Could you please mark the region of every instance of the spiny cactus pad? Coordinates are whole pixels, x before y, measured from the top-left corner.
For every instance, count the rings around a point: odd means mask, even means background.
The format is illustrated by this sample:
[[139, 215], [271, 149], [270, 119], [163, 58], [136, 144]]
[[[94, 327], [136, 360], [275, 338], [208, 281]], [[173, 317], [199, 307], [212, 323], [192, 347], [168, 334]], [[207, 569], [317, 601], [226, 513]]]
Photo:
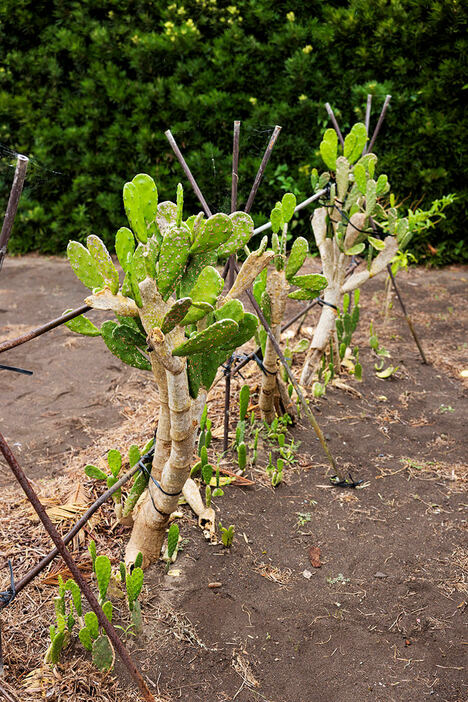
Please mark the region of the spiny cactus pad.
[[305, 262], [309, 249], [308, 243], [306, 239], [302, 237], [298, 237], [294, 242], [291, 249], [288, 259], [286, 263], [285, 272], [286, 279], [289, 281], [295, 276]]
[[327, 287], [328, 282], [326, 276], [319, 274], [307, 274], [305, 275], [298, 275], [293, 277], [291, 281], [293, 284], [303, 289], [317, 292]]
[[[207, 303], [213, 307], [224, 285], [224, 281], [216, 269], [212, 266], [206, 266], [200, 273], [195, 283], [190, 292], [190, 296], [192, 299], [192, 303]], [[192, 306], [180, 323], [183, 326], [194, 323], [203, 318], [209, 309], [211, 308]]]
[[92, 645], [92, 656], [93, 662], [99, 670], [104, 671], [110, 670], [113, 666], [114, 660], [114, 654], [113, 649], [107, 636], [103, 635], [95, 640]]
[[158, 265], [157, 285], [160, 293], [166, 300], [181, 278], [189, 255], [190, 245], [190, 230], [184, 223], [179, 226], [175, 225], [169, 228], [165, 234], [162, 242]]
[[238, 211], [228, 215], [232, 223], [232, 232], [229, 238], [218, 248], [218, 256], [222, 258], [235, 254], [238, 250], [243, 248], [252, 237], [254, 229], [254, 223], [250, 215], [247, 213]]
[[217, 213], [208, 218], [203, 225], [197, 227], [196, 236], [190, 249], [190, 253], [200, 253], [215, 249], [228, 240], [233, 230], [233, 223], [227, 214]]
[[[128, 365], [144, 370], [151, 370], [151, 364], [147, 358], [135, 345], [135, 337], [132, 333], [131, 328], [127, 325], [120, 325], [111, 321], [105, 321], [101, 327], [101, 335], [110, 351], [122, 361]], [[114, 335], [115, 330], [119, 330], [116, 339]]]
[[209, 327], [199, 332], [195, 333], [192, 337], [172, 351], [172, 356], [186, 356], [206, 350], [213, 350], [218, 348], [225, 343], [239, 331], [239, 326], [234, 320], [226, 319], [214, 323]]
[[84, 285], [90, 289], [100, 288], [104, 287], [104, 279], [97, 267], [95, 261], [88, 250], [81, 243], [74, 241], [70, 241], [67, 247], [67, 255], [71, 266], [75, 274]]
[[87, 236], [87, 247], [96, 264], [97, 269], [103, 278], [105, 283], [114, 295], [119, 291], [119, 276], [106, 247], [100, 238], [94, 235]]
[[135, 240], [132, 231], [126, 227], [122, 227], [116, 232], [115, 245], [116, 253], [120, 264], [125, 272], [127, 269], [127, 261], [129, 254], [133, 255], [135, 248]]
[[[81, 315], [64, 323], [68, 328], [75, 333], [91, 337], [100, 336], [101, 332], [86, 316]], [[62, 314], [66, 314], [72, 310], [68, 309]]]
[[187, 313], [192, 303], [192, 297], [184, 297], [177, 300], [166, 314], [161, 325], [161, 330], [165, 335], [171, 331], [180, 323]]

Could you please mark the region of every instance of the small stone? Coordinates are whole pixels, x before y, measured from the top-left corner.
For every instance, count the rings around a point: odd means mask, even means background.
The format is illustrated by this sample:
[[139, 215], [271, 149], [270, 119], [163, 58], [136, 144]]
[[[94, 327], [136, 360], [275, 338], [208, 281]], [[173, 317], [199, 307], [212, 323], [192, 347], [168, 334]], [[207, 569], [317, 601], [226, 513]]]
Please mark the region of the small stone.
[[375, 578], [386, 578], [388, 577], [387, 574], [383, 573], [384, 572], [377, 571], [374, 575]]
[[220, 582], [215, 581], [215, 582], [208, 583], [208, 588], [213, 589], [219, 588], [222, 587], [222, 583]]
[[306, 569], [307, 570], [304, 570], [302, 574], [304, 578], [309, 579], [312, 577], [312, 572]]

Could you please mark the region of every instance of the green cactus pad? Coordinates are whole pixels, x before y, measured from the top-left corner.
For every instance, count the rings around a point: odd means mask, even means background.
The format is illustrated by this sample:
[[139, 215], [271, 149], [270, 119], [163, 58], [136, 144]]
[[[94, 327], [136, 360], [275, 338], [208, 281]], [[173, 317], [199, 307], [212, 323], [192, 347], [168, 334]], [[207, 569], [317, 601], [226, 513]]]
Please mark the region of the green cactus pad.
[[90, 633], [89, 628], [85, 627], [80, 630], [78, 635], [81, 642], [85, 649], [92, 652], [92, 648], [93, 640]]
[[141, 458], [141, 454], [139, 448], [134, 444], [130, 446], [128, 453], [128, 458], [130, 467], [134, 466], [139, 462]]
[[[154, 224], [158, 208], [158, 194], [156, 185], [153, 179], [148, 174], [137, 174], [132, 180], [132, 182], [136, 188], [139, 200], [139, 206], [146, 224], [149, 236], [153, 235], [157, 232]], [[151, 229], [151, 225], [153, 225], [153, 229]]]
[[85, 467], [84, 471], [87, 476], [93, 479], [102, 480], [107, 480], [107, 474], [97, 467], [93, 465], [89, 464]]
[[189, 297], [185, 297], [177, 300], [172, 306], [166, 314], [161, 325], [161, 331], [165, 334], [167, 334], [174, 329], [176, 325], [178, 325], [185, 316], [189, 309], [192, 303], [192, 299]]
[[243, 319], [245, 312], [244, 307], [241, 301], [237, 299], [232, 299], [227, 302], [221, 307], [215, 311], [215, 319], [219, 321], [219, 320], [224, 319], [232, 319], [239, 323]]
[[190, 231], [184, 223], [180, 227], [174, 226], [170, 227], [165, 234], [162, 242], [158, 265], [157, 283], [158, 289], [164, 299], [167, 299], [182, 277], [189, 254], [190, 244]]
[[125, 211], [132, 230], [136, 238], [142, 243], [146, 243], [148, 237], [146, 223], [140, 203], [140, 198], [137, 188], [134, 183], [125, 183], [123, 190], [123, 199]]
[[288, 294], [288, 298], [296, 300], [311, 300], [317, 297], [317, 291], [304, 289], [299, 289]]
[[213, 251], [209, 251], [207, 252], [193, 255], [189, 257], [187, 266], [180, 282], [180, 296], [191, 296], [191, 291], [197, 280], [199, 275], [204, 268], [208, 266], [215, 266], [217, 261], [217, 252]]
[[212, 266], [206, 266], [200, 273], [195, 283], [190, 292], [190, 296], [192, 299], [192, 306], [184, 317], [181, 322], [181, 326], [192, 324], [204, 317], [209, 309], [203, 306], [197, 306], [198, 303], [207, 303], [212, 307], [215, 303], [218, 296], [222, 290], [224, 285], [224, 281], [216, 269]]
[[78, 617], [82, 617], [82, 603], [81, 592], [76, 582], [72, 579], [68, 579], [65, 584], [65, 588], [71, 593], [76, 613]]
[[163, 237], [169, 228], [176, 223], [177, 212], [177, 208], [176, 204], [170, 201], [164, 201], [158, 205], [156, 217], [156, 222], [161, 236]]
[[[100, 335], [100, 331], [85, 315], [81, 315], [75, 318], [65, 322], [65, 326], [75, 333], [87, 336], [95, 337]], [[69, 312], [73, 310], [67, 309], [63, 314], [67, 314]]]
[[190, 229], [191, 233], [191, 239], [192, 243], [198, 238], [199, 234], [203, 228], [206, 220], [203, 212], [200, 212], [196, 215], [194, 215], [187, 220], [186, 222]]
[[[111, 321], [107, 321], [102, 324], [101, 329], [101, 334], [103, 339], [110, 351], [122, 361], [128, 365], [144, 370], [151, 370], [151, 364], [149, 361], [134, 344], [134, 336], [129, 336], [127, 329], [131, 332], [131, 328], [126, 325], [120, 325]], [[114, 330], [120, 329], [117, 338], [114, 338]]]
[[122, 227], [116, 232], [115, 243], [115, 248], [118, 259], [121, 266], [125, 272], [127, 269], [127, 260], [129, 254], [133, 255], [135, 248], [135, 240], [132, 231], [126, 227]]
[[306, 275], [300, 275], [294, 276], [291, 280], [292, 284], [296, 285], [301, 288], [307, 290], [316, 292], [321, 290], [327, 287], [328, 282], [326, 277], [324, 275], [316, 274], [308, 274]]
[[362, 195], [366, 194], [367, 181], [366, 170], [363, 164], [360, 162], [355, 165], [353, 169], [354, 180], [357, 187]]
[[71, 266], [75, 274], [84, 285], [90, 289], [103, 288], [105, 284], [104, 279], [98, 269], [95, 261], [88, 250], [81, 243], [74, 241], [70, 241], [67, 247], [67, 255]]
[[110, 449], [107, 455], [107, 461], [112, 474], [114, 475], [114, 477], [118, 476], [122, 466], [122, 457], [120, 452], [115, 449]]
[[270, 219], [273, 233], [276, 234], [282, 227], [284, 223], [283, 214], [282, 208], [279, 202], [271, 212]]
[[238, 465], [240, 470], [245, 470], [247, 461], [246, 447], [245, 443], [242, 442], [238, 447], [237, 452], [238, 450]]
[[302, 237], [298, 237], [293, 244], [286, 264], [285, 271], [286, 279], [290, 282], [303, 265], [307, 257], [309, 249], [308, 243], [306, 239]]
[[96, 614], [92, 611], [85, 613], [84, 620], [87, 628], [90, 634], [91, 638], [96, 639], [99, 635], [99, 625], [98, 620]]
[[288, 222], [292, 219], [296, 205], [296, 198], [294, 194], [290, 193], [287, 193], [283, 196], [281, 204], [284, 222]]
[[254, 227], [254, 223], [250, 215], [244, 212], [239, 211], [228, 215], [232, 223], [232, 232], [228, 239], [218, 248], [218, 256], [222, 258], [235, 254], [238, 250], [243, 248], [246, 245], [253, 235]]
[[252, 313], [246, 312], [242, 320], [238, 324], [238, 331], [233, 338], [229, 340], [230, 342], [229, 350], [234, 350], [240, 347], [252, 338], [254, 335], [258, 325], [258, 319], [256, 315]]
[[94, 235], [87, 236], [87, 247], [93, 258], [96, 263], [96, 267], [102, 276], [106, 284], [114, 295], [119, 291], [119, 278], [118, 273], [113, 263], [109, 253], [106, 247], [100, 238]]
[[207, 219], [203, 226], [199, 226], [193, 243], [190, 249], [190, 254], [205, 252], [211, 250], [216, 249], [230, 238], [233, 230], [233, 223], [227, 214], [217, 213]]
[[93, 642], [92, 647], [92, 656], [93, 662], [100, 671], [108, 671], [113, 667], [114, 657], [113, 649], [107, 636], [102, 635]]
[[365, 125], [362, 123], [356, 123], [346, 137], [344, 143], [344, 155], [351, 164], [357, 161], [361, 156], [367, 140], [367, 131]]
[[135, 567], [131, 573], [127, 573], [126, 578], [126, 586], [128, 602], [130, 610], [133, 608], [133, 604], [137, 599], [141, 591], [143, 584], [144, 575], [143, 571], [141, 567]]
[[366, 194], [366, 214], [370, 216], [373, 212], [376, 204], [377, 196], [377, 185], [376, 181], [371, 178], [367, 181]]
[[185, 356], [201, 352], [207, 350], [215, 350], [232, 338], [239, 330], [239, 325], [233, 320], [226, 319], [214, 323], [209, 327], [197, 333], [185, 342], [172, 351], [172, 356]]
[[174, 522], [170, 527], [168, 533], [168, 555], [169, 559], [171, 559], [176, 550], [179, 541], [179, 537], [180, 533], [178, 524]]
[[183, 206], [184, 202], [183, 187], [181, 183], [178, 183], [177, 187], [176, 200], [176, 227], [180, 227], [183, 217]]
[[241, 421], [245, 419], [247, 414], [248, 406], [250, 398], [250, 387], [246, 384], [241, 387], [239, 398], [239, 416]]
[[351, 256], [355, 256], [360, 254], [364, 251], [365, 247], [365, 244], [361, 242], [357, 244], [346, 250], [345, 249], [345, 254]]
[[142, 629], [143, 629], [142, 620], [141, 610], [139, 602], [135, 602], [131, 611], [131, 619], [135, 629], [136, 633], [141, 633]]
[[128, 494], [125, 501], [123, 509], [123, 517], [127, 516], [131, 513], [135, 506], [138, 500], [142, 494], [146, 487], [149, 479], [142, 470], [136, 477], [131, 489]]
[[194, 354], [187, 357], [187, 373], [190, 396], [194, 399], [198, 397], [199, 390], [202, 383], [202, 361], [201, 354]]
[[101, 601], [104, 601], [106, 597], [108, 585], [109, 585], [111, 573], [111, 565], [110, 561], [108, 557], [103, 555], [99, 555], [96, 559], [94, 566], [94, 568], [96, 575]]
[[113, 610], [113, 605], [112, 605], [111, 601], [108, 600], [102, 604], [102, 609], [105, 615], [109, 622], [112, 622]]
[[157, 265], [160, 249], [160, 241], [158, 237], [155, 236], [148, 239], [145, 250], [143, 255], [145, 266], [146, 276], [156, 280]]
[[326, 165], [330, 170], [334, 171], [336, 167], [336, 161], [338, 149], [338, 138], [335, 130], [330, 128], [326, 130], [322, 141], [320, 145], [320, 151], [322, 158]]

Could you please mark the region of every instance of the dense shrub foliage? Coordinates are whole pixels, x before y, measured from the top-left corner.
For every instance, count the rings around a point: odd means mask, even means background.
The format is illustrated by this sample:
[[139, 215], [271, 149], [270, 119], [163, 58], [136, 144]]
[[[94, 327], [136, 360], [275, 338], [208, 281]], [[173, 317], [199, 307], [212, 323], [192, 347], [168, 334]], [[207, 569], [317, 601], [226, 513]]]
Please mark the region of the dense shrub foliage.
[[[410, 205], [421, 198], [424, 205], [448, 191], [460, 193], [458, 204], [447, 211], [447, 221], [427, 239], [447, 261], [461, 256], [466, 189], [461, 177], [466, 156], [467, 120], [462, 108], [465, 91], [462, 63], [466, 50], [467, 6], [460, 0], [399, 0], [303, 1], [246, 0], [179, 0], [169, 3], [152, 0], [5, 0], [0, 5], [0, 145], [34, 156], [30, 188], [26, 191], [12, 244], [14, 251], [62, 252], [69, 238], [82, 239], [92, 231], [111, 244], [116, 228], [124, 221], [121, 197], [122, 184], [138, 172], [147, 172], [164, 185], [163, 199], [171, 194], [182, 175], [162, 132], [170, 126], [213, 209], [229, 209], [232, 121], [242, 119], [240, 205], [247, 195], [273, 124], [284, 126], [254, 210], [266, 214], [283, 190], [293, 187], [298, 195], [311, 193], [307, 175], [313, 166], [322, 167], [317, 149], [324, 127], [329, 126], [323, 102], [330, 101], [344, 130], [364, 115], [367, 91], [374, 94], [373, 127], [387, 92], [394, 96], [378, 142], [379, 168], [389, 174], [394, 191]], [[0, 201], [6, 201], [12, 169], [0, 168]], [[308, 220], [303, 218], [300, 232], [308, 235]]]

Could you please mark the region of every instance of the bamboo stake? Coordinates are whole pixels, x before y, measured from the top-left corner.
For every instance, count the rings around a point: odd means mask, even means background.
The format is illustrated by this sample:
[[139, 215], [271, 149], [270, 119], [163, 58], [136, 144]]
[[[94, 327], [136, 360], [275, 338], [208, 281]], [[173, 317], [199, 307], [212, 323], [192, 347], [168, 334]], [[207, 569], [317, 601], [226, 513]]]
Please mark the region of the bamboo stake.
[[335, 130], [339, 139], [340, 143], [343, 148], [344, 144], [344, 140], [340, 129], [333, 111], [329, 103], [325, 103], [325, 107]]
[[128, 651], [121, 641], [115, 628], [105, 615], [89, 585], [85, 580], [38, 497], [1, 433], [0, 434], [0, 449], [18, 482], [25, 493], [47, 532], [55, 544], [58, 551], [62, 557], [89, 604], [95, 613], [100, 624], [108, 636], [114, 648], [136, 683], [144, 699], [148, 702], [157, 702], [132, 659]]
[[0, 344], [0, 353], [1, 353], [21, 345], [39, 336], [92, 309], [92, 308], [86, 305], [84, 305], [70, 312], [52, 320], [51, 321], [32, 330], [15, 339], [6, 341]]
[[7, 248], [8, 243], [13, 227], [19, 202], [23, 188], [24, 182], [29, 161], [28, 157], [18, 153], [16, 168], [5, 215], [0, 236], [0, 271], [1, 271]]
[[265, 170], [278, 137], [281, 130], [281, 126], [276, 125], [265, 152], [256, 176], [244, 210], [245, 212], [250, 213], [252, 206], [260, 184], [263, 178]]
[[391, 99], [392, 97], [389, 93], [386, 97], [376, 126], [370, 142], [367, 148], [364, 149], [364, 153], [371, 152], [375, 143], [376, 139], [378, 135]]
[[166, 130], [165, 135], [185, 173], [203, 209], [208, 217], [212, 215], [211, 211], [186, 162], [170, 130]]

